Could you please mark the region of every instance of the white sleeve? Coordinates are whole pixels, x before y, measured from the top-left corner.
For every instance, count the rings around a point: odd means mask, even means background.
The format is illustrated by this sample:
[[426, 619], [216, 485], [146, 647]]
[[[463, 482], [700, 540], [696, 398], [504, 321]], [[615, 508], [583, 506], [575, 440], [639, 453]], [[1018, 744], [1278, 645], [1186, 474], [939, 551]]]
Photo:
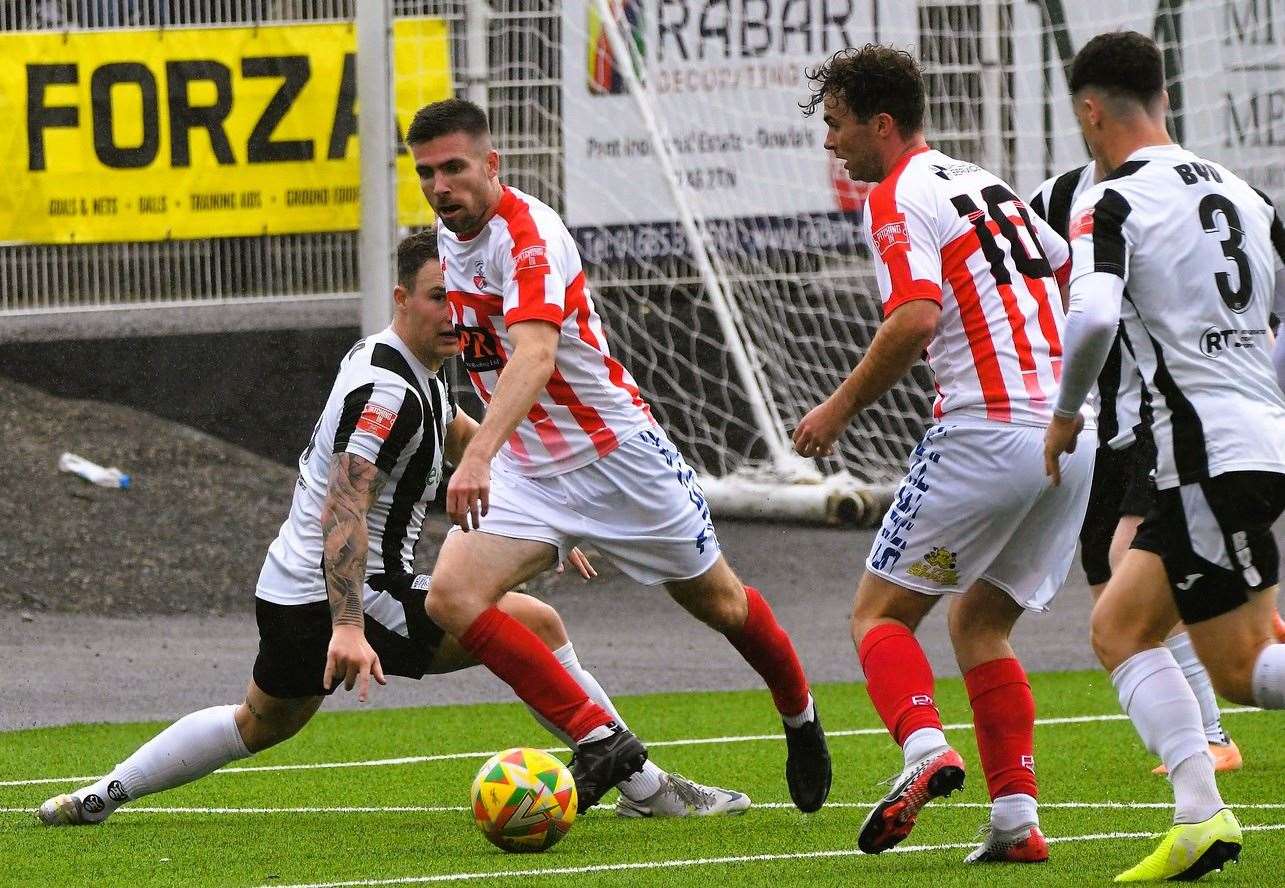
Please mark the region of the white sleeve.
[[1111, 272], [1095, 272], [1075, 278], [1070, 287], [1070, 300], [1064, 337], [1064, 359], [1059, 395], [1055, 411], [1058, 416], [1070, 419], [1079, 411], [1098, 377], [1117, 335], [1125, 280]]

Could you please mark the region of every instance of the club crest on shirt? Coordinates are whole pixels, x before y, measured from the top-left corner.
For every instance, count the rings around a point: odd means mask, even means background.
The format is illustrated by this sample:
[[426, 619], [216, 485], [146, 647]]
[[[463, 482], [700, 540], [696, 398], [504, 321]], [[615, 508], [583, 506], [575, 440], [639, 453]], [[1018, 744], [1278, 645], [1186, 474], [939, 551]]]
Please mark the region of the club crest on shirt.
[[910, 242], [906, 225], [904, 221], [893, 221], [885, 224], [872, 232], [872, 237], [875, 246], [881, 256], [886, 256], [887, 252], [898, 245], [909, 247]]
[[957, 568], [957, 554], [942, 547], [934, 547], [919, 560], [910, 566], [907, 571], [910, 575], [928, 580], [942, 586], [957, 586], [959, 582], [959, 574]]
[[369, 401], [365, 406], [356, 425], [357, 429], [370, 433], [382, 441], [387, 440], [397, 417], [397, 413], [381, 405]]
[[474, 260], [474, 267], [475, 273], [472, 279], [475, 288], [480, 291], [485, 289], [489, 284], [484, 274], [484, 265], [483, 260], [479, 258]]
[[1094, 229], [1094, 210], [1090, 208], [1079, 215], [1074, 221], [1070, 227], [1068, 240], [1074, 240], [1079, 237], [1092, 234]]

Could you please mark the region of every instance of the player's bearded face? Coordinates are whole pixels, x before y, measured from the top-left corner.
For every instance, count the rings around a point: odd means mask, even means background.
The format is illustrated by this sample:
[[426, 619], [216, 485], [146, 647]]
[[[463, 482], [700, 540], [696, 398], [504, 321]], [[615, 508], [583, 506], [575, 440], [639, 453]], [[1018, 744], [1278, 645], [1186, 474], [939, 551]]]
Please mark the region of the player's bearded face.
[[471, 234], [481, 227], [490, 215], [498, 198], [498, 155], [485, 139], [477, 139], [465, 133], [453, 133], [410, 146], [424, 195], [443, 225], [457, 234]]
[[879, 182], [884, 176], [874, 132], [875, 125], [873, 120], [862, 123], [852, 113], [843, 99], [833, 94], [827, 94], [824, 101], [824, 117], [827, 127], [825, 146], [842, 162], [849, 178], [864, 182]]

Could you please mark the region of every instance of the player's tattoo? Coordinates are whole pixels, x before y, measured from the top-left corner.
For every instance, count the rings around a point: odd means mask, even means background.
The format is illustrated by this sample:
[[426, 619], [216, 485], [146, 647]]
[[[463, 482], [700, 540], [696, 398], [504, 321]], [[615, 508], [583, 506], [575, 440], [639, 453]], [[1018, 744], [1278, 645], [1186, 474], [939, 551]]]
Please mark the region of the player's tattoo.
[[390, 477], [368, 460], [354, 454], [342, 453], [336, 455], [331, 464], [327, 499], [322, 512], [323, 544], [323, 565], [333, 625], [364, 626], [362, 595], [368, 548], [367, 514]]
[[251, 701], [247, 698], [244, 703], [250, 713], [257, 719], [261, 721], [265, 720], [266, 717], [255, 708]]

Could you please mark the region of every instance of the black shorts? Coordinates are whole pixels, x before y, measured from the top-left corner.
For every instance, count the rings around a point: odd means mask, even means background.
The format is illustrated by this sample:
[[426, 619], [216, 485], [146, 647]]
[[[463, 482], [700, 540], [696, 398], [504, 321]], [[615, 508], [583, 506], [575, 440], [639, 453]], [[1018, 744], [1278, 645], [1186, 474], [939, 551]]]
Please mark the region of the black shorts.
[[[259, 650], [253, 669], [254, 682], [266, 693], [279, 699], [330, 695], [341, 682], [328, 689], [322, 683], [332, 628], [330, 606], [325, 601], [296, 605], [282, 605], [256, 598], [256, 616], [260, 635]], [[408, 638], [375, 621], [369, 614], [365, 614], [365, 636], [379, 658], [384, 673], [417, 679], [426, 674], [444, 635], [444, 631], [427, 617], [424, 606], [425, 592], [413, 591], [399, 599], [405, 609]]]
[[1145, 516], [1150, 512], [1155, 500], [1156, 491], [1154, 479], [1156, 452], [1154, 441], [1150, 434], [1139, 434], [1133, 445], [1117, 450], [1104, 446], [1097, 451], [1089, 501], [1080, 535], [1082, 565], [1090, 585], [1105, 583], [1111, 576], [1109, 553], [1111, 542], [1120, 519], [1125, 515]]
[[1231, 611], [1248, 601], [1250, 592], [1270, 588], [1277, 583], [1279, 575], [1279, 550], [1271, 527], [1285, 510], [1285, 474], [1256, 471], [1229, 473], [1158, 492], [1155, 506], [1142, 523], [1131, 547], [1159, 554], [1164, 563], [1179, 613], [1186, 624], [1204, 621]]

